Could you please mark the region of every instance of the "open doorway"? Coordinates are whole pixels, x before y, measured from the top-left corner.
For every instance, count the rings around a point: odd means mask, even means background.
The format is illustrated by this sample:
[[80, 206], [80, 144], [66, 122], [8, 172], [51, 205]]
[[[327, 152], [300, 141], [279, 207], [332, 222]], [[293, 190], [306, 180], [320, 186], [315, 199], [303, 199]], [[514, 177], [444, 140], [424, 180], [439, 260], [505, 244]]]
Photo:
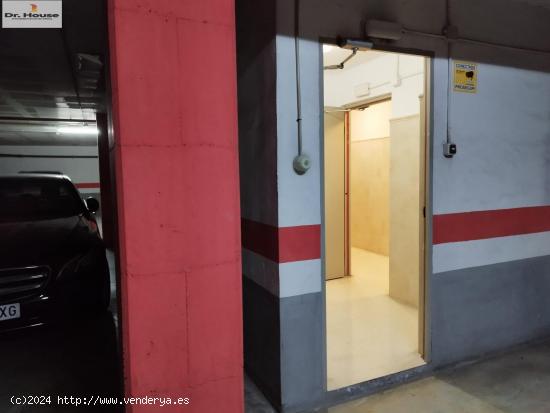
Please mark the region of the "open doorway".
[[378, 378], [424, 365], [424, 233], [426, 121], [425, 123], [427, 57], [375, 51], [360, 51], [341, 68], [340, 63], [350, 55], [351, 51], [324, 45], [324, 203], [327, 346], [327, 389], [332, 390]]

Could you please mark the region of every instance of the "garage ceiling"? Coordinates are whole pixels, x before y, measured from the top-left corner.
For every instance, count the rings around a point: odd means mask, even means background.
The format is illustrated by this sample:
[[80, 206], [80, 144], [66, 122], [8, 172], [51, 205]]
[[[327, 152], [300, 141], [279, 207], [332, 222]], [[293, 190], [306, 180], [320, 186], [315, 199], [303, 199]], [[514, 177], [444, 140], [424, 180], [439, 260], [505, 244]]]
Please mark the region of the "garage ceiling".
[[63, 29], [0, 29], [0, 123], [0, 144], [65, 144], [76, 138], [79, 143], [83, 143], [82, 137], [61, 136], [56, 133], [56, 126], [61, 125], [60, 121], [95, 121], [95, 113], [104, 108], [105, 93], [104, 70], [105, 54], [107, 39], [105, 4], [103, 0], [63, 0]]

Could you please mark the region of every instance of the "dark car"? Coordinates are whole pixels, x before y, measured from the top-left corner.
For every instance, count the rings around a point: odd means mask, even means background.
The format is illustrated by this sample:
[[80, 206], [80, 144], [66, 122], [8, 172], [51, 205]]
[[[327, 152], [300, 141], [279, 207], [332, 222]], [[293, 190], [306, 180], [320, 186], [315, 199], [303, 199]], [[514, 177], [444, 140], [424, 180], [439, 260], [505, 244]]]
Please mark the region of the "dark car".
[[62, 175], [25, 173], [11, 176], [0, 176], [0, 330], [8, 330], [42, 323], [83, 312], [92, 313], [105, 311], [109, 304], [110, 296], [109, 270], [104, 243], [101, 238], [94, 213], [100, 206], [93, 197], [84, 202], [79, 193], [68, 177]]

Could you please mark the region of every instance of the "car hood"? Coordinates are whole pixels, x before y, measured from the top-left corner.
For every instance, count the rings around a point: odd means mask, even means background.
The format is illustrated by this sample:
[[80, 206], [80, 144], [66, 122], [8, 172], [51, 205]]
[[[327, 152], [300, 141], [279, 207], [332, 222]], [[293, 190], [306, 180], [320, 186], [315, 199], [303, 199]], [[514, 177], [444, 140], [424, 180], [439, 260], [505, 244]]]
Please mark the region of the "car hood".
[[90, 235], [86, 219], [81, 216], [73, 216], [69, 217], [45, 220], [10, 223], [0, 223], [0, 267], [4, 268], [24, 266], [45, 265], [56, 267], [58, 263], [79, 252], [85, 239], [89, 239]]

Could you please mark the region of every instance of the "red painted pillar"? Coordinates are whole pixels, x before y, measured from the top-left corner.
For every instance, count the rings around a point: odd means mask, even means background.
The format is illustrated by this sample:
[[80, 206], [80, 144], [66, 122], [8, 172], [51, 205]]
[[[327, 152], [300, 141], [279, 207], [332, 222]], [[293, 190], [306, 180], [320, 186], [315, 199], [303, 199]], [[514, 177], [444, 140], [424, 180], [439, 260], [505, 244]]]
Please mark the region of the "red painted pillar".
[[[237, 137], [235, 27], [233, 0], [177, 1], [172, 0], [109, 0], [111, 70], [112, 76], [121, 266], [122, 322], [126, 393], [132, 396], [191, 397], [190, 405], [165, 410], [204, 413], [236, 413], [243, 410], [241, 277]], [[151, 406], [134, 406], [132, 412], [157, 411]]]

